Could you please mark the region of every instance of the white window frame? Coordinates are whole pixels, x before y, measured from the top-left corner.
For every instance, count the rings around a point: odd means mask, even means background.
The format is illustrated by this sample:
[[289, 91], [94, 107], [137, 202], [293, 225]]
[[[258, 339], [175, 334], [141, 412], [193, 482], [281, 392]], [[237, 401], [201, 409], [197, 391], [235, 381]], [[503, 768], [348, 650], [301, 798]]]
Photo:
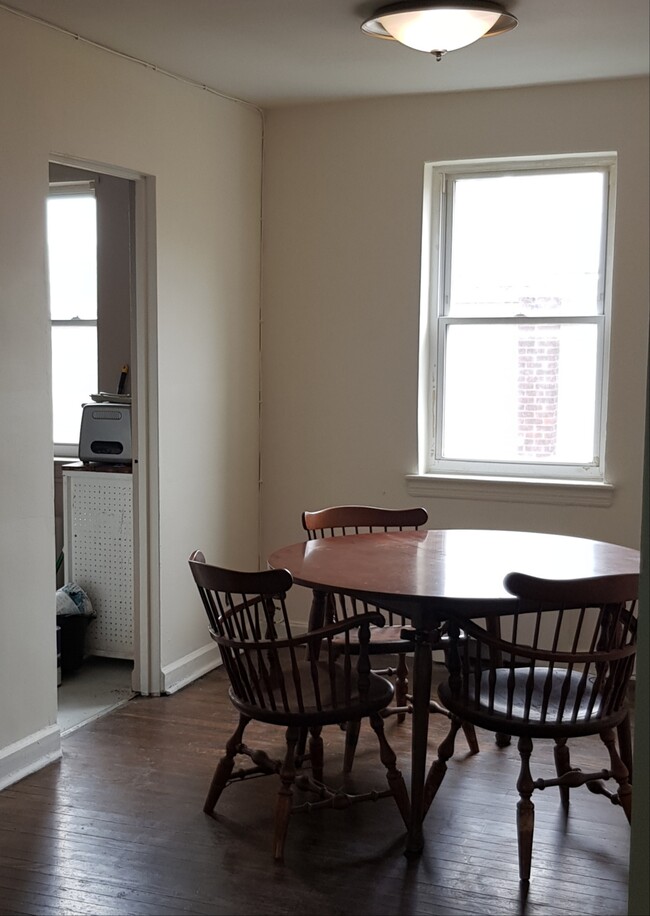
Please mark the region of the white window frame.
[[[48, 197], [95, 196], [96, 180], [72, 180], [68, 181], [53, 181], [49, 183]], [[62, 458], [78, 458], [79, 441], [77, 436], [77, 442], [67, 443], [53, 442], [54, 456]], [[69, 327], [93, 327], [97, 330], [98, 323], [97, 319], [85, 319], [73, 318], [71, 319], [50, 319], [50, 327], [60, 326]]]
[[[423, 215], [418, 423], [418, 474], [408, 477], [411, 482], [436, 477], [514, 480], [520, 479], [529, 482], [563, 481], [577, 483], [605, 484], [606, 424], [611, 312], [611, 285], [613, 252], [616, 153], [589, 154], [425, 163]], [[444, 314], [449, 287], [451, 247], [447, 242], [451, 229], [450, 185], [455, 179], [477, 175], [506, 175], [524, 171], [537, 174], [550, 170], [557, 172], [599, 170], [606, 174], [603, 204], [603, 236], [601, 260], [600, 314], [590, 316], [562, 316], [561, 322], [595, 324], [598, 329], [598, 369], [594, 440], [594, 461], [587, 465], [549, 463], [458, 460], [443, 458], [440, 451], [443, 416], [437, 405], [443, 401], [437, 398], [444, 376], [444, 333], [447, 326], [456, 323], [531, 323], [531, 318], [458, 318]], [[535, 318], [533, 323], [558, 322], [557, 317], [547, 319]], [[411, 486], [410, 492], [424, 492]]]

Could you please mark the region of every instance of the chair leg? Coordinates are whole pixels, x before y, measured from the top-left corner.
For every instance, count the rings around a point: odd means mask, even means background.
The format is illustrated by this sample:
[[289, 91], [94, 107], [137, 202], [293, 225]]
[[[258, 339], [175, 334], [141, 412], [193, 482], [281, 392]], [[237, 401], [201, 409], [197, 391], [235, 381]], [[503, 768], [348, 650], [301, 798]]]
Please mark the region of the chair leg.
[[351, 772], [358, 740], [361, 724], [360, 720], [354, 720], [346, 722], [344, 757], [343, 772], [347, 774]]
[[431, 766], [425, 782], [423, 801], [423, 817], [425, 816], [442, 782], [447, 769], [447, 761], [453, 756], [456, 736], [461, 727], [461, 720], [453, 714], [449, 714], [450, 720], [450, 730], [445, 738], [438, 747], [437, 758]]
[[628, 776], [630, 784], [633, 782], [633, 753], [631, 735], [631, 731], [630, 716], [628, 712], [624, 720], [618, 725], [617, 730], [620, 756], [628, 771]]
[[277, 796], [273, 848], [274, 859], [278, 862], [282, 862], [284, 857], [284, 848], [287, 831], [292, 808], [293, 792], [292, 786], [296, 775], [295, 760], [296, 746], [300, 737], [300, 728], [291, 726], [286, 731], [286, 739], [287, 751], [280, 772], [281, 786]]
[[517, 826], [520, 882], [529, 882], [531, 869], [534, 825], [534, 805], [531, 799], [534, 785], [530, 769], [530, 758], [532, 751], [532, 740], [527, 736], [521, 736], [518, 742], [518, 748], [521, 759], [521, 766], [517, 786], [520, 797], [517, 807]]
[[[566, 738], [555, 738], [554, 759], [557, 776], [560, 777], [572, 770], [570, 763], [570, 753]], [[569, 811], [570, 793], [569, 786], [561, 785], [559, 787], [561, 803], [565, 812]]]
[[478, 754], [480, 750], [474, 726], [472, 723], [464, 721], [460, 724], [466, 739], [471, 753], [474, 754]]
[[312, 726], [309, 730], [310, 737], [309, 740], [309, 752], [313, 778], [319, 782], [323, 783], [323, 762], [324, 758], [323, 751], [323, 741], [321, 736], [322, 726]]
[[397, 767], [397, 759], [385, 736], [383, 718], [380, 713], [371, 713], [370, 718], [370, 723], [378, 739], [380, 750], [380, 759], [386, 769], [388, 783], [405, 825], [408, 827], [410, 822], [410, 803], [407, 789], [401, 772]]
[[[468, 722], [462, 721], [461, 726], [469, 747], [472, 754], [477, 754], [480, 750], [475, 730], [474, 725]], [[445, 715], [450, 720], [453, 718], [451, 713], [443, 706], [435, 700], [430, 700], [429, 705], [429, 713]]]
[[300, 735], [296, 750], [296, 767], [300, 768], [305, 760], [306, 754], [306, 749], [308, 734], [308, 729], [303, 727], [300, 731]]
[[[408, 686], [408, 669], [405, 652], [398, 655], [398, 662], [396, 671], [395, 692], [395, 702], [397, 707], [401, 708], [406, 707], [407, 703]], [[397, 719], [398, 723], [404, 723], [406, 716], [406, 712], [402, 711], [397, 713]]]
[[606, 729], [599, 734], [601, 739], [607, 748], [610, 759], [610, 768], [612, 776], [618, 786], [616, 797], [626, 816], [628, 822], [631, 822], [632, 794], [632, 788], [629, 781], [627, 768], [624, 762], [619, 755], [616, 745], [616, 737], [613, 729]]
[[238, 749], [242, 742], [243, 733], [247, 725], [251, 720], [248, 716], [240, 715], [237, 728], [226, 745], [225, 754], [220, 760], [214, 773], [203, 809], [205, 813], [212, 815], [217, 802], [231, 775]]

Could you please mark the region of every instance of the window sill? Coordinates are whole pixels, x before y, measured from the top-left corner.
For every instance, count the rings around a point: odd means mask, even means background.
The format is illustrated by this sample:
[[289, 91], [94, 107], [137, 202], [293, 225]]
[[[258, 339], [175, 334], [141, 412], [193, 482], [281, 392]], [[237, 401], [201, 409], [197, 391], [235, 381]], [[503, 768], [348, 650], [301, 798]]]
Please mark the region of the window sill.
[[556, 480], [504, 477], [466, 476], [436, 474], [406, 475], [407, 493], [414, 496], [435, 496], [439, 498], [483, 500], [570, 506], [585, 506], [606, 508], [612, 505], [614, 497], [614, 486], [607, 483], [590, 481]]

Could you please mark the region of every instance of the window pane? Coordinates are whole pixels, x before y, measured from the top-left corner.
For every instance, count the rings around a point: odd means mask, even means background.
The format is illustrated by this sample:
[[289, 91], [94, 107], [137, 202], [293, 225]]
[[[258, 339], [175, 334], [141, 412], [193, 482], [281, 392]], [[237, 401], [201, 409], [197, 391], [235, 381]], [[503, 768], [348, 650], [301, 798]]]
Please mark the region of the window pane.
[[453, 181], [452, 246], [448, 314], [452, 316], [543, 316], [593, 315], [602, 313], [601, 243], [603, 234], [605, 171], [576, 172], [571, 173], [513, 174], [498, 176], [461, 178]]
[[447, 328], [443, 415], [442, 458], [464, 460], [526, 463], [563, 462], [586, 465], [593, 463], [597, 374], [598, 332], [596, 324], [530, 324], [512, 325], [452, 325]]
[[53, 407], [53, 442], [58, 443], [78, 443], [82, 411], [81, 404], [89, 402], [91, 394], [97, 391], [97, 327], [53, 326], [52, 331]]
[[97, 254], [96, 203], [94, 195], [77, 195], [68, 197], [58, 196], [48, 198], [47, 209], [47, 229], [49, 264], [50, 307], [51, 318], [56, 320], [76, 318], [85, 319], [97, 319]]

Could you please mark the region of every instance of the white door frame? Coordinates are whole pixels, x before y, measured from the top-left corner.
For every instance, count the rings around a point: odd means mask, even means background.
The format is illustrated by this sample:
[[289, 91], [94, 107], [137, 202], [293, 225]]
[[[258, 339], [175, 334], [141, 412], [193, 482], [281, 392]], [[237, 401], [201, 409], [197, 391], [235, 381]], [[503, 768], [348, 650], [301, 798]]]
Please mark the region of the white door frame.
[[132, 678], [132, 689], [144, 695], [160, 695], [162, 688], [160, 624], [158, 425], [157, 295], [155, 196], [155, 177], [98, 162], [52, 153], [48, 161], [75, 168], [80, 168], [133, 181], [135, 192], [131, 333], [134, 391], [135, 396], [132, 414], [134, 455], [133, 474], [134, 551], [133, 564], [134, 612], [134, 666]]
[[135, 235], [134, 270], [135, 276], [132, 339], [135, 343], [135, 376], [136, 406], [133, 422], [133, 433], [137, 459], [133, 464], [134, 504], [134, 553], [135, 649], [133, 689], [145, 695], [161, 695], [163, 686], [161, 663], [160, 608], [159, 468], [157, 306], [157, 276], [156, 261], [155, 178], [141, 175], [135, 178]]

